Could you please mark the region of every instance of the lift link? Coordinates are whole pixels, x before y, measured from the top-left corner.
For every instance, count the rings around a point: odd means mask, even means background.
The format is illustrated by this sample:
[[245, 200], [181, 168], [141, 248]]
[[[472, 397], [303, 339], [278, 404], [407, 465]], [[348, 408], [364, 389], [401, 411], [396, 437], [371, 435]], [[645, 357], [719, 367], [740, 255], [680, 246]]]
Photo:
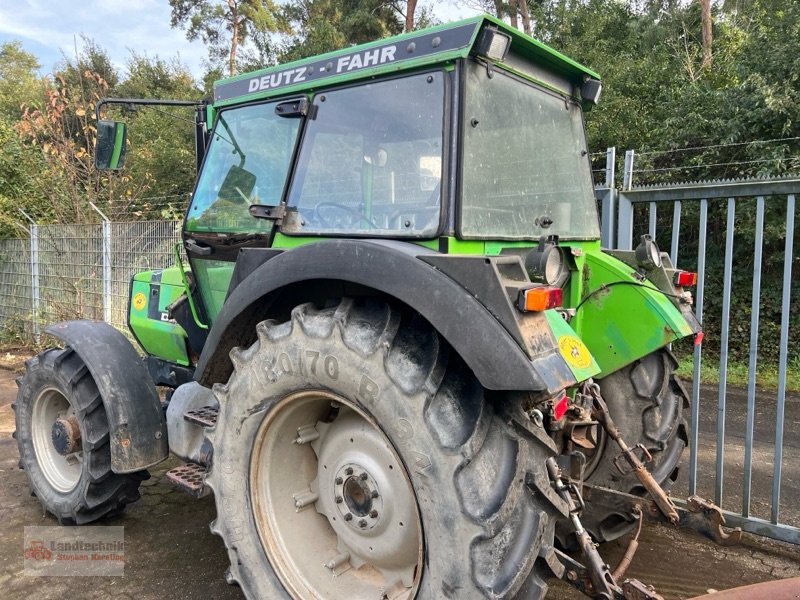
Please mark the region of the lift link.
[[[622, 592], [612, 576], [609, 566], [604, 562], [591, 538], [589, 533], [584, 529], [578, 516], [584, 504], [576, 487], [565, 484], [562, 479], [560, 470], [554, 458], [550, 457], [546, 462], [549, 477], [554, 484], [557, 492], [568, 505], [570, 510], [570, 517], [582, 555], [587, 564], [588, 575], [591, 581], [595, 597], [610, 600], [622, 597]], [[577, 497], [577, 503], [573, 496]]]
[[601, 395], [599, 386], [590, 379], [584, 384], [589, 394], [593, 399], [595, 407], [594, 416], [601, 424], [611, 439], [615, 441], [622, 451], [621, 456], [614, 460], [614, 464], [623, 475], [627, 473], [618, 462], [621, 457], [627, 461], [637, 478], [651, 496], [658, 507], [670, 523], [678, 525], [680, 518], [676, 506], [647, 469], [644, 463], [636, 454], [636, 449], [641, 450], [644, 457], [649, 462], [652, 458], [647, 450], [640, 444], [633, 448], [629, 448], [622, 437], [621, 432], [610, 416], [609, 410]]
[[[584, 594], [605, 600], [664, 600], [652, 587], [634, 579], [625, 580], [620, 587], [608, 565], [603, 561], [590, 535], [582, 526], [579, 515], [585, 505], [577, 486], [563, 482], [561, 471], [555, 459], [551, 457], [546, 460], [547, 473], [557, 492], [569, 507], [570, 517], [583, 558], [587, 566], [582, 565], [561, 551], [556, 550], [555, 554], [565, 567], [561, 578]], [[622, 575], [631, 561], [636, 548], [632, 543], [617, 570]]]

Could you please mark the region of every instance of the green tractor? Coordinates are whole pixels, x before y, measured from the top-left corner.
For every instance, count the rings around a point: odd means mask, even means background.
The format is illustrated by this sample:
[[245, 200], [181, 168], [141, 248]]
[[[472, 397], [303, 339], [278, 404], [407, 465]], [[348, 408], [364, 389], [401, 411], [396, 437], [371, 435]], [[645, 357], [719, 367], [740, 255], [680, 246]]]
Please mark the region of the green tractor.
[[[701, 331], [691, 309], [691, 275], [677, 271], [646, 235], [634, 252], [602, 250], [582, 114], [599, 100], [599, 75], [494, 18], [481, 16], [218, 81], [212, 100], [187, 103], [195, 106], [198, 176], [183, 228], [183, 249], [172, 268], [139, 273], [131, 281], [129, 325], [145, 356], [108, 324], [85, 321], [59, 322], [46, 330], [64, 343], [29, 360], [15, 406], [20, 461], [40, 502], [63, 523], [87, 523], [116, 513], [138, 498], [138, 485], [170, 452], [186, 462], [166, 474], [168, 479], [196, 497], [214, 493], [218, 513], [211, 530], [222, 537], [232, 562], [226, 576], [252, 598], [541, 598], [550, 576], [561, 577], [592, 596], [619, 598], [651, 593], [635, 582], [620, 583], [598, 556], [594, 543], [616, 539], [636, 526], [647, 493], [671, 522], [679, 518], [667, 494], [687, 442], [687, 395], [675, 377], [671, 343]], [[125, 124], [99, 120], [102, 104], [182, 102], [107, 98], [98, 104], [98, 168], [120, 168], [125, 154]], [[580, 549], [584, 563], [570, 557], [568, 549]]]

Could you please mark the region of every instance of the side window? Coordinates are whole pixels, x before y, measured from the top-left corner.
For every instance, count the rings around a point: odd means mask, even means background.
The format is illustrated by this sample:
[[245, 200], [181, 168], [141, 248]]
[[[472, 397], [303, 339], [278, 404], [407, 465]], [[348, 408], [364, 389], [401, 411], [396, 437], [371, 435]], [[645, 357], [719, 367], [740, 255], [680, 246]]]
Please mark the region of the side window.
[[284, 231], [303, 234], [309, 233], [423, 237], [435, 235], [439, 224], [443, 159], [444, 72], [432, 72], [370, 83], [318, 94], [313, 101], [315, 117], [308, 121], [288, 199], [291, 217], [284, 221]]
[[212, 137], [210, 145], [187, 217], [187, 231], [254, 232], [265, 231], [271, 228], [271, 222], [253, 218], [247, 210], [251, 204], [277, 204], [281, 199], [301, 119], [280, 117], [274, 111], [276, 103], [266, 103], [225, 110], [220, 113]]

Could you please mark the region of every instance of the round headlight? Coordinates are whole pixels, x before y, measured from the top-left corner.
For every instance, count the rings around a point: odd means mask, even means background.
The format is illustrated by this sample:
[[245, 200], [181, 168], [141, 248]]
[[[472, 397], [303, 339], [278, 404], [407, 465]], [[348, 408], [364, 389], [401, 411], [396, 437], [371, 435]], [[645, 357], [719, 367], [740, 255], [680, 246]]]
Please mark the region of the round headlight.
[[635, 250], [635, 257], [638, 265], [647, 272], [661, 266], [661, 258], [660, 251], [650, 235], [646, 234], [641, 237], [640, 243]]
[[552, 242], [540, 242], [540, 245], [529, 252], [525, 260], [526, 270], [533, 281], [540, 281], [550, 286], [561, 287], [567, 280], [569, 272], [563, 249]]

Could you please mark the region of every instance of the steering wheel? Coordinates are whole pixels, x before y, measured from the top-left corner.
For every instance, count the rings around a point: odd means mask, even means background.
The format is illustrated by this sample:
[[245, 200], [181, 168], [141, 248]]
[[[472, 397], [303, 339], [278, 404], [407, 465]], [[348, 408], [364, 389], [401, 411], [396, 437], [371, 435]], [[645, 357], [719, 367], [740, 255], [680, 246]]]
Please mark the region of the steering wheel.
[[342, 204], [331, 202], [321, 202], [316, 204], [313, 211], [312, 219], [316, 220], [322, 226], [329, 229], [335, 228], [325, 219], [320, 211], [321, 208], [334, 208], [357, 218], [359, 222], [363, 221], [365, 223], [372, 229], [379, 229], [378, 225], [373, 221], [365, 216], [359, 211], [357, 210]]

